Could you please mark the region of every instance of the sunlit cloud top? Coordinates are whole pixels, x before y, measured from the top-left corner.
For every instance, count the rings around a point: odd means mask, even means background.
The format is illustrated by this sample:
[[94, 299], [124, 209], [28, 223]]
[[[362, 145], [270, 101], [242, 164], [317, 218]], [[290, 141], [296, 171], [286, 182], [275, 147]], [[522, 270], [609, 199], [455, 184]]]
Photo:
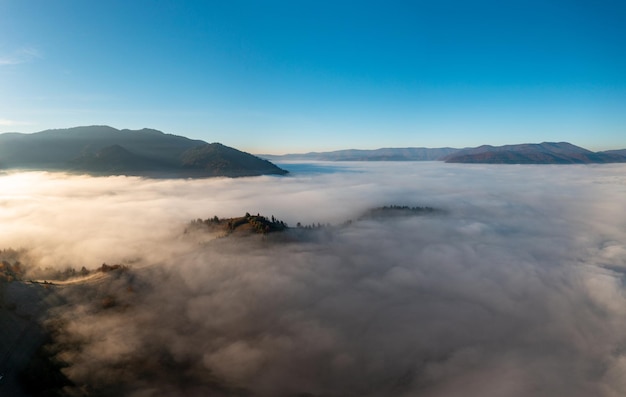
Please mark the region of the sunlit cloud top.
[[[626, 270], [626, 214], [623, 205], [626, 188], [626, 165], [512, 166], [398, 162], [394, 163], [320, 163], [328, 172], [296, 172], [288, 177], [188, 180], [146, 179], [122, 176], [93, 178], [85, 176], [37, 172], [0, 174], [0, 248], [26, 249], [22, 264], [33, 275], [100, 267], [103, 262], [127, 264], [131, 270], [76, 288], [52, 287], [66, 304], [49, 313], [56, 345], [52, 349], [64, 363], [63, 373], [73, 382], [67, 393], [114, 391], [118, 395], [219, 396], [351, 396], [380, 397], [529, 396], [616, 397], [625, 395], [626, 296], [623, 283]], [[222, 236], [188, 228], [190, 219], [241, 216], [246, 212], [277, 216], [291, 225], [319, 222], [336, 226], [316, 230], [292, 229], [286, 235]], [[358, 220], [366, 209], [389, 204], [434, 206], [446, 211], [435, 215]]]

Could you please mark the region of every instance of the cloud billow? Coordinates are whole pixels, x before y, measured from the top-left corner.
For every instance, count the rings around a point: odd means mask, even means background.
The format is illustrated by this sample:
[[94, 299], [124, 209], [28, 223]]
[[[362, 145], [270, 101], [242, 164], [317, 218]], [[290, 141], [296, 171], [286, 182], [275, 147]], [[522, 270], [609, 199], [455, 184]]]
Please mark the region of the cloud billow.
[[[21, 187], [22, 198], [5, 200], [4, 224], [14, 231], [0, 235], [4, 245], [28, 247], [33, 266], [89, 265], [133, 259], [130, 271], [103, 283], [59, 290], [70, 304], [56, 308], [50, 324], [57, 324], [59, 343], [78, 347], [59, 354], [69, 365], [64, 371], [73, 382], [127, 395], [386, 396], [619, 396], [624, 394], [626, 304], [622, 282], [626, 248], [626, 215], [620, 205], [626, 183], [623, 166], [561, 166], [533, 167], [464, 166], [432, 163], [347, 164], [340, 166], [359, 172], [195, 181], [159, 181], [117, 177], [93, 178], [32, 173], [7, 175], [0, 180]], [[300, 221], [351, 225], [310, 232], [316, 238], [275, 239], [256, 236], [220, 239], [183, 234], [185, 221], [199, 217], [240, 215], [246, 211], [278, 216], [292, 225]], [[356, 220], [365, 209], [385, 204], [426, 205], [447, 210], [444, 214], [382, 220]], [[115, 299], [114, 308], [103, 308], [103, 298]]]

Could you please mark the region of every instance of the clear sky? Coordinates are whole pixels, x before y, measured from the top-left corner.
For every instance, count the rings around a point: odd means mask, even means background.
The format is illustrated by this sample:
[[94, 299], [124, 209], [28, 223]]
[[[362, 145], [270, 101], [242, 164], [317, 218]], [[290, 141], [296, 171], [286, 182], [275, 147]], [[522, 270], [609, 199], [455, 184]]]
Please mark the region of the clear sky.
[[135, 129], [147, 127], [259, 153], [278, 153], [336, 149], [423, 146], [429, 147], [493, 145], [548, 141], [568, 141], [594, 150], [626, 148], [626, 1], [539, 0], [337, 1], [282, 1], [0, 0], [0, 132], [33, 132], [46, 129], [99, 124]]

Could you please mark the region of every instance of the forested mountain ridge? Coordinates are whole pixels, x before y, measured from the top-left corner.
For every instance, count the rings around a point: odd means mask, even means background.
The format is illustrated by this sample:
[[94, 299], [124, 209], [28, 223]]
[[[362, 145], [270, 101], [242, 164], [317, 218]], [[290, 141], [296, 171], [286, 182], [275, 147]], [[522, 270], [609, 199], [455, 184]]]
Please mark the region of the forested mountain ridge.
[[78, 172], [105, 175], [135, 175], [157, 177], [201, 177], [224, 176], [230, 177], [263, 175], [270, 174], [282, 175], [288, 173], [268, 161], [244, 152], [216, 143], [209, 143], [150, 129], [134, 130], [120, 130], [106, 126], [88, 126], [64, 129], [48, 130], [30, 134], [10, 133], [0, 134], [0, 169], [27, 169]]
[[260, 155], [260, 156], [274, 161], [279, 160], [302, 160], [325, 161], [430, 161], [439, 160], [443, 157], [460, 150], [448, 147], [442, 148], [406, 147], [408, 148], [384, 148], [372, 150], [349, 149], [327, 152], [312, 152], [300, 154], [270, 155]]
[[496, 146], [484, 145], [479, 147], [463, 149], [441, 159], [450, 163], [483, 163], [506, 164], [580, 164], [626, 162], [626, 157], [618, 152], [594, 152], [567, 142], [545, 142], [538, 144], [525, 144]]
[[354, 149], [325, 152], [313, 152], [298, 154], [272, 155], [258, 155], [273, 161], [281, 160], [288, 161], [443, 161], [451, 163], [482, 163], [505, 164], [577, 164], [626, 162], [626, 149], [594, 152], [566, 142], [544, 142], [539, 144], [521, 144], [498, 146], [484, 145], [476, 147], [460, 149], [447, 147], [439, 148], [410, 147], [406, 148], [384, 148], [372, 150], [360, 150]]

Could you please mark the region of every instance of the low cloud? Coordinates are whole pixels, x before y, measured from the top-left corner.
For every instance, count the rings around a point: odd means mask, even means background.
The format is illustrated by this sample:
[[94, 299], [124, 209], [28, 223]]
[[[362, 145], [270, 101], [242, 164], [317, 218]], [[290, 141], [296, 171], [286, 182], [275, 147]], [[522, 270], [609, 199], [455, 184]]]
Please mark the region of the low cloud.
[[[65, 372], [76, 384], [117, 395], [392, 396], [624, 396], [626, 304], [623, 283], [626, 262], [626, 216], [622, 203], [626, 193], [624, 165], [580, 166], [500, 166], [429, 163], [319, 164], [336, 172], [296, 173], [289, 177], [194, 180], [148, 180], [126, 177], [97, 178], [41, 173], [14, 173], [0, 177], [1, 246], [28, 249], [31, 268], [97, 267], [102, 263], [130, 263], [131, 270], [102, 282], [57, 290], [69, 302], [52, 313], [48, 324], [58, 328], [59, 357], [69, 364]], [[285, 239], [257, 236], [215, 239], [208, 235], [183, 233], [189, 219], [241, 216], [246, 211], [276, 216], [290, 224], [320, 222], [339, 226]], [[383, 220], [357, 220], [366, 209], [387, 204], [432, 206], [446, 210], [445, 214]]]

